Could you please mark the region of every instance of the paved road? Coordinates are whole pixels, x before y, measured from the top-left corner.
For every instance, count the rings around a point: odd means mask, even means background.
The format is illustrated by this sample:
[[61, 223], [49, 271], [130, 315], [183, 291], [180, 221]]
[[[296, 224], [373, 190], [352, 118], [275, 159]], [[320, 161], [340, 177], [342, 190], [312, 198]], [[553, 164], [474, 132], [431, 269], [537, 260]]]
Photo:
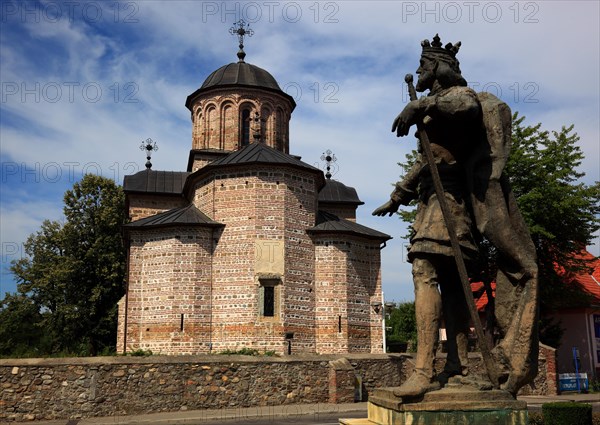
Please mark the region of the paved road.
[[[119, 416], [99, 418], [89, 418], [80, 420], [44, 421], [27, 422], [28, 425], [222, 425], [338, 425], [338, 418], [365, 418], [367, 414], [367, 403], [333, 404], [320, 404], [289, 405], [213, 410], [182, 411], [176, 412], [126, 416]], [[564, 394], [559, 396], [527, 396], [518, 398], [527, 402], [529, 411], [540, 411], [543, 403], [561, 401], [574, 401], [591, 403], [595, 412], [600, 412], [600, 394]], [[17, 425], [13, 421], [10, 425]], [[6, 424], [0, 421], [0, 425]]]
[[[196, 422], [191, 422], [187, 425], [339, 425], [340, 413], [322, 413], [317, 415], [312, 414], [296, 416], [286, 418], [282, 417], [260, 418], [243, 418], [228, 420], [216, 420]], [[356, 412], [344, 412], [340, 417], [347, 418], [363, 418], [367, 416], [366, 411], [358, 411]]]

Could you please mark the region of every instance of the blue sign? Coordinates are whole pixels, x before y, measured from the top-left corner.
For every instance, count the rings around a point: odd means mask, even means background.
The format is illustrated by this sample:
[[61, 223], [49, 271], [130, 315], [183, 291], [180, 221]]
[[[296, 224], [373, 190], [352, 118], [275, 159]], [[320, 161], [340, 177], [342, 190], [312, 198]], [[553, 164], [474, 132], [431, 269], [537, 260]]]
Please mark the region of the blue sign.
[[565, 374], [559, 374], [559, 391], [585, 391], [589, 390], [589, 383], [587, 373], [579, 373], [579, 387], [578, 389], [576, 374], [570, 373]]

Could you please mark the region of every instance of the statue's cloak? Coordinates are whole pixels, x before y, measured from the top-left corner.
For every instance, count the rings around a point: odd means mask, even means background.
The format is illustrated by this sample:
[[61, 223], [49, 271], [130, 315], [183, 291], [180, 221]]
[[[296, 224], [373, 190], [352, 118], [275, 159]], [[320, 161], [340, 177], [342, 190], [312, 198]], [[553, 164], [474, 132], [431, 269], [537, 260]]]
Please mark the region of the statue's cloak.
[[472, 154], [465, 165], [469, 192], [474, 221], [479, 232], [497, 248], [499, 254], [496, 281], [495, 316], [503, 338], [494, 350], [494, 355], [503, 371], [506, 381], [504, 388], [514, 393], [523, 385], [533, 380], [537, 373], [538, 342], [537, 327], [537, 315], [538, 293], [536, 252], [527, 227], [520, 212], [506, 176], [503, 172], [510, 153], [512, 137], [511, 131], [512, 115], [509, 106], [493, 95], [484, 92], [477, 95], [482, 109], [482, 133]]

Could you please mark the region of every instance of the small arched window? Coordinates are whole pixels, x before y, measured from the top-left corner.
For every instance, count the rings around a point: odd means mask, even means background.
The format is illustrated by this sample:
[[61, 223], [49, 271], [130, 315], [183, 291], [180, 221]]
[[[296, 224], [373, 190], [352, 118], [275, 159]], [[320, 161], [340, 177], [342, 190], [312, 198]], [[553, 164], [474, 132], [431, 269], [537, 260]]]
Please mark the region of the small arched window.
[[277, 149], [287, 153], [285, 143], [285, 139], [286, 135], [285, 134], [284, 113], [282, 109], [278, 107], [276, 115], [276, 128], [275, 135], [276, 133], [275, 139], [276, 137], [275, 144]]
[[250, 109], [243, 109], [241, 116], [241, 134], [240, 147], [247, 146], [250, 142]]
[[216, 109], [214, 106], [210, 106], [207, 110], [206, 115], [206, 123], [205, 130], [206, 134], [205, 139], [205, 148], [218, 148], [218, 129], [219, 123], [217, 117]]
[[195, 149], [204, 148], [203, 143], [204, 143], [202, 131], [203, 126], [202, 125], [202, 110], [200, 106], [196, 110], [195, 116], [193, 116], [193, 140]]

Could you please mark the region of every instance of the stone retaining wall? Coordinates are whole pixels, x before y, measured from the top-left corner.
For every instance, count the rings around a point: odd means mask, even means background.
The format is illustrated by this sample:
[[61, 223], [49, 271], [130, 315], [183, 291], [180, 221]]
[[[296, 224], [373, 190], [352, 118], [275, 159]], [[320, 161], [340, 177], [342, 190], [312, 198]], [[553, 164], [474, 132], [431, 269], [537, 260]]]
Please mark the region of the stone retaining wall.
[[404, 356], [398, 355], [368, 355], [316, 356], [284, 357], [216, 356], [182, 356], [114, 357], [48, 359], [0, 359], [0, 421], [14, 421], [64, 419], [100, 416], [114, 416], [184, 410], [278, 405], [300, 403], [348, 402], [354, 399], [356, 376], [360, 376], [366, 393], [374, 387], [400, 385], [400, 371]]
[[[367, 399], [368, 395], [374, 388], [400, 385], [414, 370], [413, 358], [404, 354], [351, 354], [342, 356], [328, 355], [312, 355], [277, 357], [229, 356], [222, 355], [184, 356], [114, 357], [47, 359], [0, 359], [0, 422], [63, 419], [73, 419], [98, 416], [116, 416], [184, 410], [282, 405], [304, 403], [343, 403]], [[526, 394], [547, 395], [556, 394], [555, 349], [541, 345], [540, 352], [539, 372], [533, 385], [524, 387], [520, 393]], [[469, 357], [469, 368], [473, 374], [485, 374], [480, 355], [472, 353]], [[435, 368], [442, 370], [444, 358], [439, 357]]]

